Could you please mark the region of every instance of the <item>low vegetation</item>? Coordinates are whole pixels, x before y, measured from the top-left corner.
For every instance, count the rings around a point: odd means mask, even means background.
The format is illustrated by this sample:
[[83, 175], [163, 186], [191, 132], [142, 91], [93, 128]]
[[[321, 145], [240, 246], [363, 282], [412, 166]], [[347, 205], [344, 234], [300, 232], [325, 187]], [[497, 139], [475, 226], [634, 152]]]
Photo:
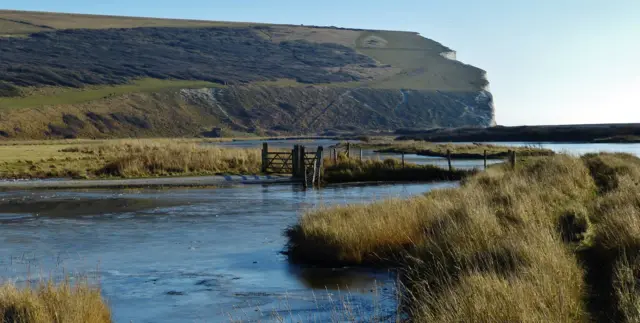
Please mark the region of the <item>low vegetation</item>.
[[118, 177], [129, 178], [133, 177], [180, 176], [226, 174], [256, 174], [260, 172], [260, 152], [256, 149], [245, 149], [223, 148], [193, 140], [116, 140], [82, 144], [36, 145], [0, 146], [0, 151], [4, 153], [0, 161], [0, 178], [36, 178], [69, 177], [79, 178]]
[[[77, 104], [129, 93], [138, 93], [191, 88], [204, 88], [221, 87], [222, 85], [215, 83], [203, 81], [165, 80], [146, 78], [135, 80], [126, 84], [116, 85], [86, 86], [82, 88], [64, 87], [36, 87], [20, 88], [14, 87], [11, 90], [11, 85], [7, 83], [0, 83], [0, 109], [17, 108], [27, 108], [56, 105]], [[1, 92], [4, 90], [6, 94], [3, 99]]]
[[[479, 143], [467, 144], [443, 143], [437, 143], [422, 141], [406, 140], [398, 140], [394, 141], [387, 138], [383, 138], [378, 140], [370, 140], [366, 142], [355, 144], [351, 144], [351, 147], [369, 149], [374, 149], [378, 152], [399, 154], [401, 153], [435, 157], [447, 157], [449, 151], [452, 158], [465, 159], [483, 159], [485, 150], [489, 159], [500, 159], [508, 157], [508, 151], [515, 151], [517, 155], [522, 157], [543, 156], [551, 156], [555, 154], [552, 150], [534, 146], [505, 146]], [[341, 149], [347, 146], [345, 144], [340, 144]]]
[[304, 215], [296, 225], [286, 231], [289, 241], [287, 251], [292, 261], [330, 265], [399, 266], [405, 288], [403, 302], [405, 310], [418, 321], [449, 322], [571, 322], [608, 321], [635, 322], [640, 320], [640, 300], [637, 280], [640, 275], [640, 186], [640, 159], [625, 154], [598, 154], [577, 158], [560, 155], [527, 160], [515, 169], [499, 166], [465, 180], [461, 188], [440, 190], [406, 200], [389, 200], [368, 205], [348, 206], [318, 210]]
[[512, 142], [516, 141], [533, 142], [544, 142], [609, 143], [638, 142], [640, 134], [640, 124], [604, 124], [582, 125], [560, 125], [538, 126], [516, 126], [512, 127], [498, 126], [485, 128], [477, 127], [439, 128], [425, 130], [417, 129], [400, 129], [395, 132], [405, 140], [424, 140], [434, 142], [471, 142], [475, 141], [484, 142]]
[[100, 293], [100, 289], [92, 286], [85, 282], [81, 282], [74, 284], [67, 281], [59, 284], [51, 282], [42, 282], [35, 286], [28, 286], [24, 288], [19, 288], [12, 284], [6, 283], [0, 285], [0, 322], [13, 323], [108, 323], [112, 322], [110, 310]]
[[399, 160], [395, 159], [375, 160], [359, 160], [342, 155], [335, 164], [330, 158], [326, 158], [324, 162], [324, 182], [329, 183], [360, 182], [368, 182], [409, 181], [438, 181], [459, 180], [474, 173], [473, 171], [459, 170], [454, 170], [450, 171], [433, 165], [420, 165], [409, 163], [404, 164]]
[[15, 86], [49, 86], [78, 87], [101, 84], [123, 84], [138, 78], [172, 79], [205, 81], [221, 84], [233, 84], [289, 78], [305, 83], [326, 83], [359, 80], [359, 75], [342, 72], [329, 72], [329, 68], [340, 68], [348, 65], [377, 66], [372, 58], [357, 53], [351, 48], [336, 44], [323, 44], [300, 41], [289, 41], [274, 43], [259, 36], [255, 29], [270, 27], [236, 28], [212, 28], [142, 28], [120, 29], [76, 29], [35, 33], [27, 38], [0, 38], [0, 80]]

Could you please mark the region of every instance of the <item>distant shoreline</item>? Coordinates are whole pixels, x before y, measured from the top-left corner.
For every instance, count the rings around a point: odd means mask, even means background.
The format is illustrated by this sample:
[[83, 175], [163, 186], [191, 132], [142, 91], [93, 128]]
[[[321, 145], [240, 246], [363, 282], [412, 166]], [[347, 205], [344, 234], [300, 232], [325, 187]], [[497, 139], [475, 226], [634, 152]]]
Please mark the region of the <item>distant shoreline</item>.
[[587, 143], [640, 143], [640, 123], [632, 124], [604, 124], [582, 125], [515, 126], [511, 127], [499, 126], [487, 128], [468, 127], [464, 128], [412, 129], [401, 129], [396, 131], [399, 140], [421, 140], [433, 142], [512, 142]]

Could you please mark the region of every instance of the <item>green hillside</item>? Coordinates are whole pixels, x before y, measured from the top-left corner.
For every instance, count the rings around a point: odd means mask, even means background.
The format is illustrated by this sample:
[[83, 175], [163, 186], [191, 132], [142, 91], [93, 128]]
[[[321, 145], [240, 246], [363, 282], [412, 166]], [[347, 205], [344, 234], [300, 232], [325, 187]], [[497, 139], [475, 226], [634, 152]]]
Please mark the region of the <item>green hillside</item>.
[[[386, 101], [384, 105], [399, 106], [415, 104], [427, 105], [428, 110], [450, 109], [440, 101], [450, 101], [451, 95], [468, 94], [454, 108], [463, 115], [475, 107], [474, 101], [488, 84], [483, 70], [443, 57], [453, 51], [437, 42], [411, 32], [362, 30], [325, 27], [105, 16], [0, 10], [0, 111], [31, 109], [46, 111], [43, 115], [63, 117], [69, 109], [90, 106], [101, 107], [107, 99], [116, 97], [123, 103], [125, 95], [164, 92], [180, 102], [179, 91], [192, 88], [220, 88], [234, 94], [237, 87], [267, 86], [278, 89], [318, 87], [351, 89], [366, 88], [398, 91], [395, 97]], [[46, 138], [52, 136], [51, 131], [37, 127], [28, 132], [11, 130], [13, 124], [21, 120], [7, 119], [7, 113], [0, 121], [0, 133], [7, 137]], [[483, 106], [480, 113], [490, 113], [477, 120], [491, 120], [469, 125], [489, 125], [493, 119], [493, 110]], [[195, 124], [192, 133], [211, 126], [231, 127], [235, 125], [223, 122], [219, 124]], [[367, 113], [367, 103], [348, 105], [354, 114]], [[448, 124], [436, 118], [420, 120], [418, 126]], [[325, 130], [293, 125], [293, 131], [316, 131]], [[104, 136], [126, 136], [130, 134], [113, 129]], [[406, 91], [425, 94], [408, 102]], [[182, 104], [198, 111], [203, 109], [202, 104]], [[340, 101], [327, 109], [347, 108]], [[144, 131], [138, 135], [156, 135], [162, 131]], [[39, 122], [55, 125], [56, 117]], [[146, 106], [147, 102], [138, 106], [129, 106], [125, 110]], [[433, 92], [448, 96], [443, 98], [433, 96]], [[260, 102], [270, 106], [279, 102]], [[279, 98], [289, 104], [289, 98]], [[242, 109], [256, 110], [247, 106]]]

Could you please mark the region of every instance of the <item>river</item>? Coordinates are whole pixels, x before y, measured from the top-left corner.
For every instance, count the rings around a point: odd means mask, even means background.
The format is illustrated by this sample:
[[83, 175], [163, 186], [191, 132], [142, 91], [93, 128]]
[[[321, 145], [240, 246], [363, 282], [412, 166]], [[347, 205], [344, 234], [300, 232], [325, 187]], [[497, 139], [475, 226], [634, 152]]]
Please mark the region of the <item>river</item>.
[[331, 303], [349, 295], [352, 303], [363, 311], [369, 311], [374, 303], [382, 304], [388, 315], [392, 315], [394, 307], [393, 277], [384, 272], [307, 268], [289, 265], [282, 251], [286, 241], [281, 232], [288, 226], [294, 224], [301, 213], [316, 206], [366, 202], [389, 197], [403, 197], [423, 193], [435, 188], [452, 187], [454, 183], [364, 186], [341, 186], [305, 191], [296, 185], [251, 186], [211, 189], [46, 191], [0, 193], [0, 277], [24, 284], [26, 280], [52, 276], [60, 279], [65, 271], [99, 278], [103, 293], [113, 310], [115, 322], [224, 322], [232, 319], [251, 320], [268, 320], [273, 310], [280, 311], [278, 315], [303, 321], [328, 318], [339, 304]]
[[[43, 277], [61, 279], [67, 273], [79, 273], [100, 282], [104, 296], [112, 308], [115, 322], [227, 322], [231, 320], [264, 321], [279, 317], [286, 321], [325, 321], [341, 310], [343, 298], [348, 298], [358, 315], [369, 315], [377, 310], [385, 318], [393, 319], [395, 308], [394, 278], [392, 273], [340, 268], [332, 269], [308, 268], [291, 265], [281, 253], [287, 241], [282, 234], [285, 228], [295, 223], [301, 214], [318, 206], [368, 202], [391, 197], [405, 197], [440, 188], [453, 187], [456, 183], [444, 183], [353, 186], [345, 185], [305, 191], [296, 185], [254, 185], [209, 189], [136, 190], [77, 190], [0, 192], [0, 280], [11, 280], [20, 285]], [[558, 152], [580, 153], [600, 151], [619, 151], [640, 154], [640, 145], [597, 145], [541, 144]], [[407, 160], [422, 163], [442, 163], [440, 159], [407, 155]], [[259, 147], [261, 141], [224, 144], [236, 147]], [[318, 145], [329, 146], [336, 143], [332, 141], [302, 142], [311, 147]], [[290, 147], [295, 143], [288, 141], [283, 143], [271, 142], [271, 147]], [[453, 161], [459, 165], [476, 166], [477, 161]], [[367, 151], [364, 156], [375, 157], [375, 153]]]

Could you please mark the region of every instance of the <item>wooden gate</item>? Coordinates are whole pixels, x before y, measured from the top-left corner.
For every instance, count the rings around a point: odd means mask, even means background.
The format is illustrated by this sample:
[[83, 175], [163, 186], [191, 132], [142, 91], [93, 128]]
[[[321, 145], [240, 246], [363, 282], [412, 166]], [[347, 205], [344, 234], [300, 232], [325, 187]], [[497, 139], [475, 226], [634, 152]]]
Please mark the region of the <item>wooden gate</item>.
[[287, 174], [292, 174], [294, 170], [293, 163], [293, 152], [269, 152], [263, 149], [263, 162], [262, 169], [264, 173]]
[[305, 187], [319, 185], [322, 174], [322, 169], [323, 147], [318, 147], [317, 151], [313, 151], [307, 152], [305, 147], [300, 145], [295, 145], [291, 152], [284, 151], [276, 152], [269, 152], [268, 143], [263, 143], [262, 156], [262, 173], [291, 174], [293, 178], [301, 179]]

